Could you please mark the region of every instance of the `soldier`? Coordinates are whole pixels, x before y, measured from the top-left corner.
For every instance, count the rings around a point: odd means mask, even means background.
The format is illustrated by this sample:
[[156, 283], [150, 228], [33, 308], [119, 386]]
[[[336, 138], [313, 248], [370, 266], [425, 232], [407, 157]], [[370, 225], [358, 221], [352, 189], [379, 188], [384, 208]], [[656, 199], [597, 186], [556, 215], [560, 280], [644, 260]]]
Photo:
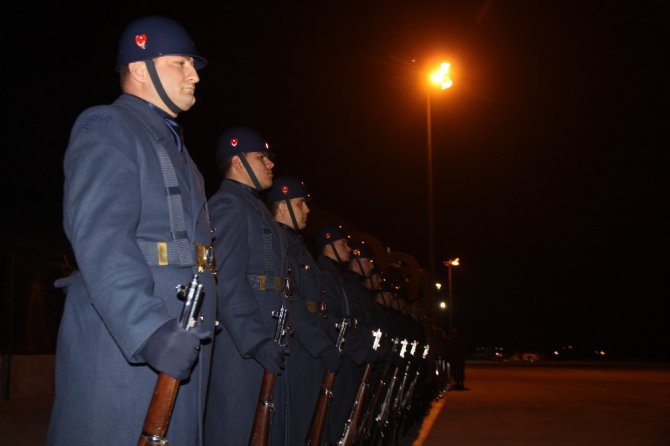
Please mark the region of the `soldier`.
[[363, 241], [352, 241], [350, 245], [352, 249], [352, 256], [346, 267], [345, 282], [347, 286], [347, 290], [353, 302], [359, 325], [365, 324], [366, 329], [373, 329], [382, 328], [383, 324], [381, 320], [380, 310], [374, 302], [374, 297], [380, 285], [381, 281], [378, 268], [374, 265], [374, 255], [370, 247]]
[[273, 341], [277, 321], [273, 317], [273, 312], [279, 310], [284, 302], [284, 279], [287, 274], [286, 256], [287, 248], [286, 236], [258, 196], [260, 192], [272, 186], [273, 155], [266, 142], [257, 131], [246, 127], [234, 127], [221, 134], [216, 156], [217, 165], [223, 178], [219, 189], [208, 202], [215, 229], [214, 244], [218, 269], [217, 286], [222, 329], [215, 340], [205, 431], [206, 444], [248, 445], [264, 371], [278, 375], [273, 396], [274, 410], [270, 433], [271, 443], [277, 445], [287, 444], [287, 384], [284, 359], [289, 350]]
[[[272, 215], [284, 231], [288, 242], [288, 264], [292, 271], [292, 291], [293, 301], [291, 318], [294, 340], [287, 363], [291, 372], [289, 376], [289, 391], [291, 402], [289, 413], [290, 427], [290, 444], [304, 444], [309, 431], [311, 418], [319, 394], [321, 381], [326, 370], [337, 372], [341, 359], [341, 353], [335, 346], [335, 340], [330, 338], [326, 331], [326, 324], [335, 325], [333, 318], [328, 316], [321, 290], [321, 274], [315, 261], [304, 244], [300, 231], [306, 227], [309, 210], [307, 202], [311, 199], [302, 182], [292, 177], [284, 176], [276, 179], [267, 197]], [[321, 438], [326, 438], [329, 432], [325, 432]]]
[[[123, 93], [113, 104], [91, 108], [83, 112], [74, 124], [64, 161], [64, 228], [76, 256], [80, 270], [56, 283], [68, 291], [59, 331], [56, 360], [56, 395], [46, 444], [69, 446], [96, 444], [121, 445], [137, 444], [159, 371], [181, 381], [167, 438], [171, 444], [202, 445], [201, 425], [208, 379], [211, 346], [200, 343], [214, 327], [216, 301], [214, 279], [207, 269], [213, 266], [198, 254], [210, 250], [211, 236], [203, 179], [184, 146], [175, 117], [195, 104], [195, 88], [200, 79], [196, 70], [206, 66], [182, 25], [163, 17], [144, 17], [129, 24], [122, 33], [116, 63]], [[175, 286], [189, 283], [199, 267], [208, 268], [199, 275], [205, 294], [196, 331], [186, 331], [177, 324], [183, 305], [176, 297]]]
[[[372, 337], [371, 331], [357, 326], [354, 303], [348, 295], [343, 277], [343, 269], [351, 256], [351, 249], [348, 235], [340, 226], [325, 226], [319, 231], [316, 238], [316, 249], [320, 253], [317, 262], [322, 273], [322, 279], [329, 315], [333, 315], [336, 320], [350, 319], [352, 328], [347, 333], [342, 361], [333, 389], [333, 398], [329, 420], [331, 436], [327, 443], [337, 443], [347, 421], [361, 377], [363, 364], [371, 359], [374, 354], [371, 349]], [[333, 327], [330, 336], [335, 336]]]

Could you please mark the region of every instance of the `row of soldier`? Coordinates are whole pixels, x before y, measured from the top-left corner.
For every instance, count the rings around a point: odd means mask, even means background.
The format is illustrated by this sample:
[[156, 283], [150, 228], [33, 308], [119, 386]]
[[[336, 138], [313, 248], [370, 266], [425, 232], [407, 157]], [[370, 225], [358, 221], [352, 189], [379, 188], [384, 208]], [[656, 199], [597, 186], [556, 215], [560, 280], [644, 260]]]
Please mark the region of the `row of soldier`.
[[254, 129], [239, 126], [222, 133], [215, 157], [222, 179], [219, 189], [207, 200], [202, 176], [189, 155], [176, 116], [194, 105], [198, 71], [206, 64], [183, 27], [170, 19], [155, 16], [133, 21], [122, 33], [117, 59], [123, 93], [113, 104], [86, 109], [75, 122], [65, 156], [64, 229], [75, 254], [79, 270], [55, 283], [68, 293], [59, 330], [56, 358], [56, 394], [47, 441], [48, 445], [127, 444], [219, 445], [390, 444], [422, 418], [431, 400], [447, 387], [441, 332], [427, 328], [398, 302], [395, 286], [375, 268], [372, 250], [362, 241], [352, 241], [339, 225], [321, 228], [311, 249], [300, 234], [307, 224], [309, 194], [295, 177], [273, 178], [273, 155], [263, 137]]
[[[310, 196], [302, 182], [291, 176], [272, 178], [274, 154], [259, 133], [251, 128], [239, 127], [225, 131], [220, 140], [217, 159], [224, 179], [209, 203], [212, 220], [216, 228], [214, 244], [218, 269], [217, 278], [223, 328], [214, 341], [214, 356], [205, 430], [207, 444], [216, 444], [217, 439], [226, 438], [233, 444], [244, 444], [257, 433], [253, 424], [258, 403], [259, 386], [265, 371], [278, 376], [272, 399], [271, 444], [353, 444], [358, 439], [394, 445], [401, 425], [408, 427], [426, 407], [430, 393], [419, 376], [427, 373], [429, 346], [423, 324], [409, 313], [400, 311], [395, 285], [384, 279], [375, 265], [372, 250], [364, 241], [352, 241], [341, 226], [325, 226], [319, 230], [315, 242], [316, 261], [301, 234], [308, 221]], [[276, 315], [282, 306], [288, 308], [290, 336], [283, 340], [273, 339], [277, 324]], [[377, 385], [378, 389], [373, 397], [368, 388]], [[289, 277], [290, 291], [285, 289], [285, 277]], [[418, 381], [421, 392], [415, 392]]]

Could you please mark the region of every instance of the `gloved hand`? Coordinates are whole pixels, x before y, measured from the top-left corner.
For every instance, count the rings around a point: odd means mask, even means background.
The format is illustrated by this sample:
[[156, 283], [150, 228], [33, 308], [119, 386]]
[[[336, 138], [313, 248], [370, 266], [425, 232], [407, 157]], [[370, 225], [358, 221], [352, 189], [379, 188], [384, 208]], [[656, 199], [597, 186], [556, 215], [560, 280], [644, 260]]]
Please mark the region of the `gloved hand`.
[[290, 353], [287, 347], [282, 347], [269, 338], [256, 346], [251, 353], [252, 357], [262, 365], [266, 371], [276, 374], [280, 374], [285, 368], [285, 356]]
[[339, 369], [341, 361], [341, 353], [336, 347], [332, 347], [323, 351], [319, 354], [324, 366], [328, 371], [333, 372], [337, 372]]
[[390, 365], [395, 367], [395, 366], [399, 367], [402, 365], [403, 359], [399, 356], [398, 352], [395, 352], [390, 349], [385, 352], [384, 356], [384, 360], [390, 364]]
[[379, 355], [378, 354], [374, 349], [370, 348], [366, 351], [365, 356], [365, 362], [371, 364], [375, 364]]
[[209, 332], [195, 330], [191, 331], [180, 328], [176, 319], [173, 319], [164, 324], [149, 337], [140, 353], [149, 365], [156, 370], [167, 374], [179, 380], [188, 378], [197, 359], [201, 341], [211, 337]]

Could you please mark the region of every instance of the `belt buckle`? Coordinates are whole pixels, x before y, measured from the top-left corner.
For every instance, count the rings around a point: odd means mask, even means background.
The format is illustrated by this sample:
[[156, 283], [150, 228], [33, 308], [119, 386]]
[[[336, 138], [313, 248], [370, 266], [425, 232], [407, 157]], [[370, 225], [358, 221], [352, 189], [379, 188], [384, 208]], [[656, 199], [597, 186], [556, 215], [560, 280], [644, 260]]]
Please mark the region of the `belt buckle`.
[[206, 245], [199, 243], [195, 243], [196, 249], [196, 255], [198, 270], [202, 273], [205, 269], [209, 269], [213, 273], [215, 273], [214, 255], [214, 251], [211, 245]]

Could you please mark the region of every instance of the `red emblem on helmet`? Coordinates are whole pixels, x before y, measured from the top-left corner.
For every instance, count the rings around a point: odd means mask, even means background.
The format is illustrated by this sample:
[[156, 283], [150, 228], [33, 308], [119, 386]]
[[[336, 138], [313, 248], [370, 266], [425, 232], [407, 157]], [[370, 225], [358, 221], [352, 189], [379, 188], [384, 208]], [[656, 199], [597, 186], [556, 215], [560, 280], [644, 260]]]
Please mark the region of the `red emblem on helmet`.
[[360, 257], [361, 255], [361, 251], [359, 249], [355, 249], [354, 248], [353, 253], [356, 257]]
[[324, 236], [326, 239], [330, 239], [331, 238], [331, 234], [330, 232], [326, 232], [324, 235]]
[[230, 140], [230, 144], [232, 147], [236, 147], [238, 144], [238, 138], [231, 138]]
[[147, 34], [142, 34], [140, 35], [136, 35], [135, 38], [135, 43], [138, 47], [142, 49], [146, 49], [147, 38]]
[[287, 194], [289, 190], [288, 186], [285, 185], [281, 187], [281, 191], [283, 194]]

